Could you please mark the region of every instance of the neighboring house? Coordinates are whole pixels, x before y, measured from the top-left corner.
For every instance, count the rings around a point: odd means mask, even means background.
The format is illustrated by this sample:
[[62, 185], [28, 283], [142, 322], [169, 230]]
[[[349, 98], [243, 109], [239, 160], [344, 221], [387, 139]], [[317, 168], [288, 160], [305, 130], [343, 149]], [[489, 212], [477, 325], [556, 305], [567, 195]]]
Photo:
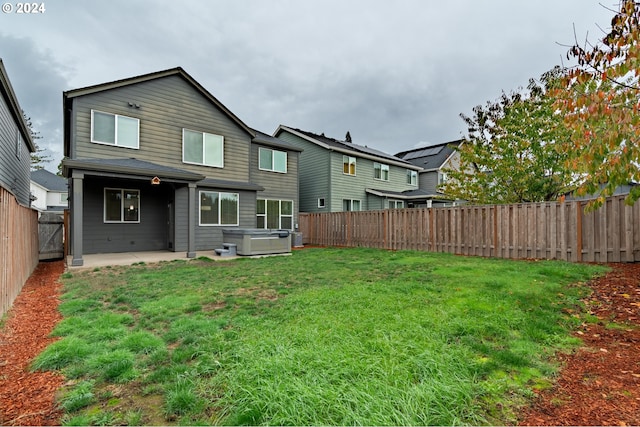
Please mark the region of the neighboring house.
[[329, 212], [371, 210], [407, 207], [414, 199], [418, 190], [418, 173], [421, 168], [397, 157], [360, 145], [347, 141], [341, 141], [321, 135], [286, 126], [280, 125], [274, 133], [275, 137], [305, 150], [300, 154], [300, 212]]
[[155, 250], [186, 251], [188, 257], [196, 257], [196, 251], [220, 248], [223, 242], [222, 229], [235, 227], [254, 228], [258, 226], [294, 229], [297, 223], [298, 201], [298, 158], [300, 149], [250, 128], [180, 67], [64, 92], [64, 146], [63, 175], [70, 179], [70, 242], [73, 265], [83, 265], [82, 254]]
[[44, 169], [31, 171], [31, 183], [30, 185], [32, 197], [32, 207], [36, 209], [40, 212], [62, 213], [68, 206], [68, 185], [67, 180]]
[[414, 149], [397, 153], [395, 156], [422, 168], [419, 174], [419, 187], [422, 198], [414, 200], [413, 206], [420, 207], [427, 207], [450, 206], [458, 202], [449, 198], [438, 189], [440, 185], [445, 183], [448, 178], [446, 170], [451, 169], [458, 169], [460, 164], [460, 156], [458, 149], [464, 140], [458, 140]]
[[[580, 196], [575, 194], [575, 190], [567, 192], [564, 195], [566, 201], [575, 201], [579, 200], [581, 201], [594, 199], [594, 198], [598, 197], [599, 192], [606, 186], [600, 183], [598, 193], [594, 194]], [[632, 182], [618, 186], [614, 191], [612, 196], [626, 195], [631, 192], [632, 188], [639, 186], [640, 184]]]
[[0, 185], [13, 194], [21, 205], [30, 206], [30, 177], [31, 153], [36, 151], [31, 136], [30, 131], [24, 119], [22, 110], [18, 102], [1, 59], [0, 60]]

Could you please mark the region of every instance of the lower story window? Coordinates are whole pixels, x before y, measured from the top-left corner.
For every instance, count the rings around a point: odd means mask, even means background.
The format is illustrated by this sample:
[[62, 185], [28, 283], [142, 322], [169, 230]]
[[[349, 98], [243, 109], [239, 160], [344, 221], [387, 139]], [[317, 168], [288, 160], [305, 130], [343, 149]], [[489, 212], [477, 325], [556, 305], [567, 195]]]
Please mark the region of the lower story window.
[[259, 199], [257, 201], [257, 227], [263, 229], [282, 229], [293, 230], [293, 201], [287, 200]]
[[360, 200], [350, 199], [343, 199], [343, 211], [360, 211], [361, 209], [361, 202]]
[[200, 217], [200, 225], [239, 225], [238, 207], [239, 205], [239, 195], [236, 193], [229, 193], [209, 191], [200, 191], [199, 203]]
[[104, 223], [140, 223], [140, 190], [124, 189], [105, 188], [104, 193]]
[[389, 200], [389, 208], [392, 209], [399, 209], [404, 208], [404, 201], [398, 200]]

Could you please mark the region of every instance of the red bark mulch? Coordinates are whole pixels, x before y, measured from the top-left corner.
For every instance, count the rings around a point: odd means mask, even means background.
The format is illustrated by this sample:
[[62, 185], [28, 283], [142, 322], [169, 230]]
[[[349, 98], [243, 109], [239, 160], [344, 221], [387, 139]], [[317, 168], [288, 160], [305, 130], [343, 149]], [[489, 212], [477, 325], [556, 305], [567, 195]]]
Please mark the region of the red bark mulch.
[[613, 270], [608, 274], [589, 283], [593, 292], [586, 301], [591, 313], [598, 318], [598, 323], [587, 323], [575, 334], [584, 340], [584, 347], [571, 354], [564, 354], [559, 357], [563, 367], [553, 388], [544, 391], [521, 415], [520, 425], [640, 425], [640, 263], [630, 264], [611, 264]]
[[29, 363], [48, 345], [55, 340], [48, 336], [61, 317], [57, 309], [61, 287], [58, 280], [64, 271], [64, 261], [41, 262], [25, 284], [10, 310], [5, 324], [0, 332], [0, 425], [59, 425], [61, 413], [55, 406], [55, 393], [62, 386], [64, 379], [61, 375], [50, 372], [30, 372]]
[[[589, 283], [594, 293], [585, 301], [598, 322], [584, 324], [576, 334], [584, 340], [584, 347], [571, 354], [558, 355], [563, 367], [553, 387], [540, 393], [531, 406], [521, 412], [520, 425], [640, 425], [640, 264], [612, 264], [612, 272]], [[6, 323], [0, 332], [0, 425], [59, 425], [61, 413], [55, 407], [55, 394], [65, 381], [62, 376], [48, 372], [30, 372], [28, 367], [33, 358], [53, 340], [48, 335], [61, 317], [57, 310], [61, 288], [58, 280], [64, 269], [63, 261], [49, 263], [40, 263], [26, 284], [11, 309]], [[612, 328], [613, 321], [618, 327]]]

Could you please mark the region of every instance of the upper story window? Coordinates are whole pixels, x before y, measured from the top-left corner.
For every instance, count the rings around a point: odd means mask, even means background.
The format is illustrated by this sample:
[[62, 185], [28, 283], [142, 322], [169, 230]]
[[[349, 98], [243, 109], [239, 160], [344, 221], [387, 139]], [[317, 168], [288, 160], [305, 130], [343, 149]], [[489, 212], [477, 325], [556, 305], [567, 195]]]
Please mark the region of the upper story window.
[[389, 181], [389, 165], [374, 162], [374, 179], [382, 180], [385, 181]]
[[91, 110], [91, 142], [118, 146], [128, 148], [139, 149], [139, 119]]
[[260, 147], [259, 150], [259, 169], [262, 170], [284, 173], [288, 172], [287, 171], [287, 152], [269, 149]]
[[224, 140], [223, 136], [185, 129], [183, 129], [183, 162], [222, 168], [224, 165]]
[[407, 184], [417, 186], [418, 174], [418, 172], [416, 171], [411, 170], [407, 170]]
[[438, 172], [438, 184], [441, 185], [446, 183], [448, 179], [448, 177], [447, 173], [443, 172]]
[[104, 223], [140, 223], [140, 190], [123, 189], [105, 188], [104, 193]]
[[200, 197], [199, 201], [200, 209], [200, 225], [239, 225], [239, 197], [238, 193], [231, 193], [208, 191], [200, 191]]
[[351, 156], [348, 156], [344, 155], [343, 158], [343, 173], [349, 175], [355, 176], [356, 174], [356, 158]]

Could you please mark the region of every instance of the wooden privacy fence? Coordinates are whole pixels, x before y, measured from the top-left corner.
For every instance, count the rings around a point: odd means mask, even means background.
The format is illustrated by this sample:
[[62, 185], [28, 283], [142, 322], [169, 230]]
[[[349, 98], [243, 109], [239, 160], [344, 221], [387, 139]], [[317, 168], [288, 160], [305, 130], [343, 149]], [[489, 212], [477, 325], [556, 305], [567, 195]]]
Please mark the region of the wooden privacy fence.
[[8, 191], [0, 186], [0, 316], [4, 315], [9, 308], [38, 263], [38, 215], [37, 211], [19, 205], [14, 196]]
[[356, 212], [316, 213], [300, 213], [299, 222], [304, 244], [327, 246], [368, 247], [396, 250], [407, 249], [501, 258], [515, 258], [556, 259], [577, 262], [632, 262], [640, 260], [640, 202], [632, 207], [624, 204], [624, 196], [616, 196], [607, 199], [604, 205], [594, 212], [585, 212], [586, 201], [554, 202], [502, 205], [464, 206], [446, 208], [402, 209]]

